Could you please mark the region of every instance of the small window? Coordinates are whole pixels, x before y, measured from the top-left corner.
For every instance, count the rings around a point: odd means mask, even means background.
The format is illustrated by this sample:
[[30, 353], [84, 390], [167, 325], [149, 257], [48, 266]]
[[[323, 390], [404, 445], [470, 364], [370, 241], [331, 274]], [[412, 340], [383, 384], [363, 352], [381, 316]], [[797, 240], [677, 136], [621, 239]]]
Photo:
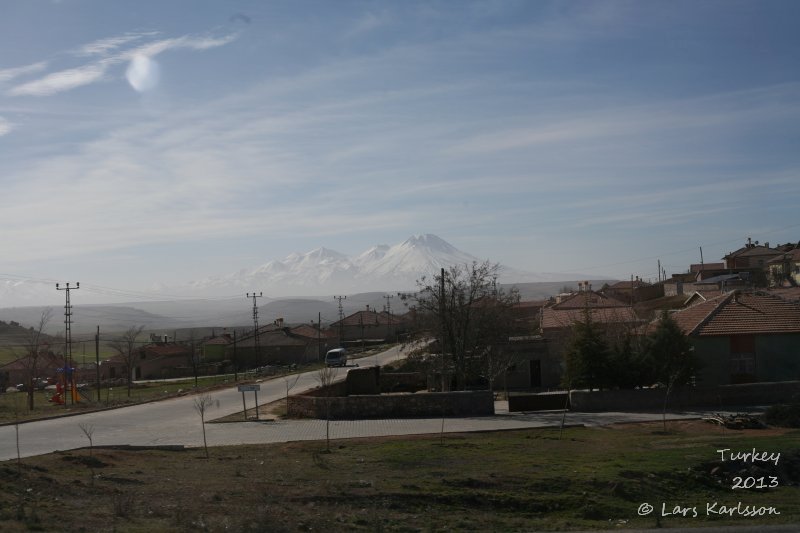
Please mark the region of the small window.
[[730, 367], [731, 374], [737, 375], [738, 374], [747, 374], [751, 375], [754, 374], [755, 368], [755, 354], [751, 353], [738, 353], [734, 354], [731, 354], [730, 360], [731, 368]]

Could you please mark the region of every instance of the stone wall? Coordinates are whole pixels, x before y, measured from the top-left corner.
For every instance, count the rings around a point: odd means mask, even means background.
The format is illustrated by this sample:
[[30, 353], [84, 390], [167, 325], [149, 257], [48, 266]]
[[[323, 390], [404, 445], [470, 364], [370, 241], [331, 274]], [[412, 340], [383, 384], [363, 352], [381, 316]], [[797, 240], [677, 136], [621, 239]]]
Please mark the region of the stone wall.
[[380, 390], [385, 393], [406, 392], [411, 392], [424, 391], [428, 389], [426, 374], [418, 372], [396, 373], [387, 373], [380, 373]]
[[331, 419], [367, 419], [457, 416], [485, 416], [494, 414], [494, 399], [491, 391], [467, 391], [465, 392], [396, 394], [386, 395], [365, 395], [334, 397], [324, 397], [307, 394], [290, 397], [288, 411], [289, 417], [312, 418], [325, 418], [329, 407], [329, 415]]
[[[786, 403], [800, 399], [800, 380], [791, 382], [761, 383], [738, 385], [727, 385], [715, 387], [702, 387], [677, 389], [671, 392], [668, 399], [667, 410], [672, 411], [691, 409], [700, 409], [720, 411], [745, 406], [771, 405], [781, 403]], [[581, 412], [624, 411], [659, 411], [663, 410], [666, 389], [646, 389], [642, 390], [582, 391], [570, 391], [571, 410]]]

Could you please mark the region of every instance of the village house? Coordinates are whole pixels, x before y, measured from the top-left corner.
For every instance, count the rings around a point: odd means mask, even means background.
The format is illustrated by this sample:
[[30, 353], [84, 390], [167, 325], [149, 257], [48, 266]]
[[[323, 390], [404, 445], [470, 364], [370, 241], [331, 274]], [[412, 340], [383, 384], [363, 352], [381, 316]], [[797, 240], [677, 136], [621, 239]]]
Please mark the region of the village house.
[[758, 241], [753, 242], [749, 237], [745, 246], [735, 251], [728, 254], [723, 258], [725, 263], [725, 268], [729, 270], [748, 269], [755, 269], [766, 270], [768, 262], [781, 254], [781, 251], [770, 247], [768, 242], [760, 246]]
[[[194, 375], [195, 368], [190, 347], [182, 343], [154, 343], [139, 348], [133, 356], [132, 375], [133, 380], [167, 379], [181, 377], [188, 377]], [[127, 379], [128, 372], [126, 358], [121, 355], [115, 355], [100, 362], [100, 376], [101, 380]]]
[[19, 358], [4, 365], [0, 366], [0, 391], [4, 391], [9, 387], [21, 384], [27, 384], [29, 380], [40, 378], [54, 380], [63, 372], [64, 360], [62, 356], [56, 354], [45, 348], [41, 352], [35, 363], [36, 367], [35, 371], [35, 375], [31, 375], [34, 362], [30, 355]]
[[664, 289], [663, 284], [652, 284], [644, 281], [637, 276], [635, 279], [630, 280], [620, 281], [603, 289], [603, 294], [624, 302], [632, 303], [650, 300], [664, 296]]
[[563, 353], [570, 338], [573, 326], [578, 322], [583, 322], [588, 317], [606, 331], [609, 336], [613, 337], [636, 328], [641, 322], [629, 304], [599, 292], [593, 291], [589, 283], [581, 283], [578, 292], [561, 295], [541, 308], [539, 329], [541, 335], [535, 334], [521, 335], [510, 337], [508, 343], [501, 347], [513, 362], [511, 366], [499, 382], [509, 389], [521, 389], [544, 390], [560, 387], [565, 368]]
[[371, 344], [380, 343], [395, 340], [407, 329], [404, 320], [396, 315], [385, 312], [379, 312], [368, 305], [366, 309], [352, 314], [330, 325], [331, 330], [340, 332], [341, 340], [343, 344], [349, 343], [354, 344], [358, 343]]
[[775, 286], [800, 286], [800, 246], [791, 250], [786, 251], [768, 261], [767, 266], [769, 270], [771, 283]]
[[308, 327], [293, 328], [285, 327], [280, 323], [259, 328], [258, 336], [250, 333], [237, 340], [234, 354], [234, 344], [229, 344], [225, 350], [225, 359], [232, 362], [240, 369], [250, 368], [267, 365], [284, 364], [303, 364], [318, 361], [328, 348], [338, 346], [337, 338], [326, 335], [320, 335], [316, 328]]
[[800, 305], [764, 292], [733, 291], [675, 312], [671, 315], [689, 338], [701, 363], [697, 378], [698, 385], [709, 386], [742, 383], [800, 380]]

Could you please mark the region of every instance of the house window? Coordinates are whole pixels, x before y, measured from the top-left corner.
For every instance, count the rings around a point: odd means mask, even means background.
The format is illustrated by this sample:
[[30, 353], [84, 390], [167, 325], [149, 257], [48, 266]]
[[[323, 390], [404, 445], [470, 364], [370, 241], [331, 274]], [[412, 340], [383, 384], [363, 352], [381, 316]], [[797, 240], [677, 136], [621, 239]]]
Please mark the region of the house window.
[[750, 375], [754, 374], [755, 368], [755, 353], [737, 353], [735, 354], [731, 354], [730, 360], [731, 368], [731, 375], [739, 375], [746, 374]]
[[745, 383], [755, 381], [755, 361], [756, 357], [755, 340], [754, 336], [741, 335], [743, 336], [732, 336], [730, 339], [730, 369], [731, 383]]

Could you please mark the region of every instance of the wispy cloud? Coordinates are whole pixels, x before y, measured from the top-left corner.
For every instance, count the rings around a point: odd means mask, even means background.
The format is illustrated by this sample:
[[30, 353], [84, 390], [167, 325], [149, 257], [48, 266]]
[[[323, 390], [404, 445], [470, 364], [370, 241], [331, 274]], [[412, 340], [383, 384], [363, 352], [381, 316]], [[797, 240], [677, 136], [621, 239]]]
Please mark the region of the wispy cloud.
[[0, 117], [0, 136], [6, 135], [7, 134], [11, 132], [12, 128], [12, 126], [10, 122], [1, 116]]
[[36, 63], [20, 67], [0, 69], [0, 83], [3, 83], [11, 81], [17, 78], [40, 72], [47, 68], [47, 61], [42, 61]]
[[[83, 65], [51, 73], [38, 79], [14, 86], [6, 92], [11, 96], [48, 96], [104, 80], [109, 69], [114, 66], [131, 60], [138, 56], [152, 57], [172, 49], [204, 50], [226, 45], [237, 38], [238, 34], [234, 33], [220, 37], [187, 35], [175, 38], [157, 40], [124, 50], [117, 50], [125, 45], [157, 34], [154, 32], [138, 34], [126, 34], [122, 36], [103, 39], [88, 44], [81, 48], [81, 55], [105, 55], [102, 59]], [[42, 62], [25, 68], [24, 73], [31, 73], [43, 70], [47, 64]], [[20, 75], [19, 69], [0, 70], [0, 82], [5, 71], [10, 80]], [[110, 51], [117, 51], [109, 55]]]
[[97, 56], [95, 55], [106, 56], [111, 52], [127, 44], [141, 39], [147, 37], [155, 36], [159, 32], [144, 32], [142, 33], [126, 33], [122, 35], [100, 39], [83, 45], [77, 49], [74, 53], [79, 56]]
[[7, 92], [11, 96], [46, 96], [93, 83], [102, 80], [110, 64], [108, 60], [79, 67], [64, 70], [50, 74], [42, 78], [13, 87]]

